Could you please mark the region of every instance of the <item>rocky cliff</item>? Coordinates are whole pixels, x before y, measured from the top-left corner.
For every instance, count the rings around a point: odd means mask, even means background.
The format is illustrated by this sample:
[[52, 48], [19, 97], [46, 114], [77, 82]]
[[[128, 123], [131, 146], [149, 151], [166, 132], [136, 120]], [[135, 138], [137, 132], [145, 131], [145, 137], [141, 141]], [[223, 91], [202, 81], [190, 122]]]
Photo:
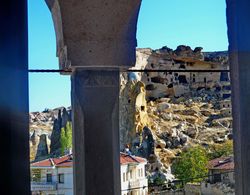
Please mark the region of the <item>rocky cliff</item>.
[[[232, 138], [231, 100], [230, 78], [228, 72], [224, 71], [229, 69], [227, 52], [202, 52], [202, 48], [198, 47], [193, 50], [190, 47], [181, 45], [175, 50], [165, 47], [157, 50], [145, 49], [137, 49], [137, 61], [135, 69], [146, 70], [148, 72], [132, 72], [122, 74], [120, 112], [121, 150], [125, 146], [129, 145], [132, 153], [147, 158], [150, 163], [148, 169], [151, 173], [157, 170], [162, 171], [167, 178], [171, 179], [170, 168], [173, 159], [184, 150], [196, 144], [206, 147], [215, 143], [222, 143]], [[209, 72], [209, 70], [222, 70], [222, 72]], [[192, 70], [205, 70], [200, 72], [192, 72]]]
[[67, 122], [71, 121], [71, 108], [60, 107], [55, 109], [46, 109], [42, 112], [31, 112], [30, 115], [30, 161], [36, 160], [40, 160], [52, 156], [58, 156], [61, 154], [60, 150], [61, 146], [60, 144], [61, 128], [66, 126]]
[[[232, 139], [232, 130], [230, 77], [227, 71], [223, 72], [209, 72], [209, 70], [229, 70], [227, 52], [202, 52], [202, 48], [198, 47], [193, 50], [190, 47], [181, 45], [175, 50], [165, 47], [157, 50], [147, 49], [137, 49], [137, 61], [135, 69], [148, 70], [147, 72], [130, 72], [121, 74], [120, 107], [120, 134], [121, 150], [128, 146], [133, 154], [147, 158], [149, 162], [148, 167], [149, 174], [159, 169], [166, 179], [172, 180], [170, 168], [173, 159], [184, 150], [196, 144], [206, 147], [214, 143], [223, 143], [228, 139]], [[60, 155], [60, 140], [61, 128], [65, 126], [68, 121], [71, 121], [71, 109], [64, 107], [51, 110], [47, 109], [43, 112], [38, 112], [30, 113], [30, 129], [31, 135], [30, 140], [31, 156], [31, 160], [38, 159], [54, 155]], [[193, 73], [192, 70], [207, 70], [204, 72], [197, 72]], [[173, 70], [171, 71], [163, 71], [157, 72], [157, 70]]]

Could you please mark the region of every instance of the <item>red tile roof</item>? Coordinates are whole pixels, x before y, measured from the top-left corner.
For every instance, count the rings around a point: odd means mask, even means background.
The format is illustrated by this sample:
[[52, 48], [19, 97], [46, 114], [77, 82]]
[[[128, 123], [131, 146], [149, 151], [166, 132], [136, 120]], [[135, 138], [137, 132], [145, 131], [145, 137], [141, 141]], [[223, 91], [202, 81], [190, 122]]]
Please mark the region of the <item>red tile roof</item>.
[[67, 155], [57, 158], [51, 158], [44, 160], [32, 163], [31, 166], [32, 167], [54, 167], [52, 166], [61, 167], [68, 167], [72, 166], [72, 155]]
[[213, 170], [217, 169], [218, 170], [234, 170], [234, 161], [233, 157], [221, 157], [219, 158], [214, 159], [210, 161], [209, 160], [208, 168]]
[[[32, 163], [31, 166], [32, 167], [54, 167], [52, 166], [61, 167], [71, 167], [73, 164], [73, 160], [72, 155], [67, 155], [57, 158], [51, 158], [37, 162]], [[120, 164], [140, 163], [145, 163], [147, 162], [146, 159], [140, 157], [129, 155], [124, 153], [120, 153]]]
[[147, 162], [146, 159], [136, 156], [129, 155], [125, 153], [120, 153], [120, 164], [124, 164], [137, 163], [145, 163]]

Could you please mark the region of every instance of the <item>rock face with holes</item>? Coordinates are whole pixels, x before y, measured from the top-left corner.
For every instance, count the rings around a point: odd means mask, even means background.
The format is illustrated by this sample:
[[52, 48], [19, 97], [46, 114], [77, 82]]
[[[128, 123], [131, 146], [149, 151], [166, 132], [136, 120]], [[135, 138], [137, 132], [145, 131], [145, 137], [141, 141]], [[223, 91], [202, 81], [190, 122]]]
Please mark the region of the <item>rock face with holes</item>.
[[219, 70], [228, 70], [229, 68], [227, 52], [202, 52], [202, 48], [198, 47], [193, 50], [188, 46], [180, 45], [174, 50], [167, 47], [163, 47], [160, 49], [155, 50], [149, 49], [137, 49], [137, 58], [136, 67], [137, 69], [160, 70], [173, 70], [173, 72], [152, 72], [142, 73], [140, 76], [141, 80], [146, 86], [147, 98], [152, 99], [163, 97], [179, 97], [186, 94], [190, 94], [194, 91], [204, 89], [210, 89], [214, 92], [218, 93], [219, 96], [226, 98], [230, 97], [231, 91], [229, 73], [227, 72], [179, 72], [177, 71], [194, 70], [204, 70], [202, 71], [210, 70], [214, 71]]
[[123, 74], [121, 76], [121, 80], [120, 103], [120, 125], [119, 123], [120, 129], [120, 146], [122, 151], [128, 143], [132, 148], [136, 148], [137, 138], [137, 134], [140, 134], [143, 130], [144, 126], [146, 126], [148, 121], [147, 116], [147, 105], [146, 100], [145, 85], [141, 82], [137, 80], [136, 76], [129, 74], [130, 75]]
[[[166, 178], [172, 178], [169, 169], [172, 162], [178, 154], [184, 150], [197, 144], [204, 146], [208, 146], [215, 143], [223, 143], [227, 140], [232, 138], [232, 125], [230, 91], [230, 79], [227, 72], [212, 72], [214, 73], [204, 72], [189, 73], [183, 72], [180, 73], [176, 72], [169, 73], [159, 72], [130, 73], [121, 75], [120, 119], [121, 149], [123, 149], [123, 145], [129, 144], [132, 153], [147, 158], [149, 162], [148, 169], [150, 175], [154, 173], [156, 170], [166, 174]], [[164, 47], [158, 50], [144, 49], [137, 49], [137, 58], [136, 69], [163, 70], [163, 69], [176, 70], [228, 70], [228, 58], [226, 52], [215, 52], [203, 53], [202, 48], [198, 47], [193, 50], [187, 46], [180, 46], [175, 50]]]
[[[133, 154], [141, 156], [148, 159], [149, 163], [148, 168], [149, 174], [153, 176], [156, 169], [166, 175], [166, 178], [172, 178], [170, 173], [170, 167], [172, 162], [176, 157], [180, 153], [184, 150], [195, 145], [209, 146], [215, 144], [222, 144], [229, 139], [232, 139], [232, 118], [229, 112], [224, 113], [225, 109], [229, 110], [232, 108], [224, 108], [220, 105], [230, 105], [228, 100], [224, 100], [216, 96], [211, 96], [211, 99], [207, 99], [209, 91], [205, 91], [197, 96], [187, 96], [180, 98], [170, 97], [172, 98], [159, 98], [155, 100], [148, 101], [146, 105], [146, 113], [142, 110], [139, 111], [148, 117], [143, 121], [135, 117], [139, 113], [131, 112], [126, 112], [126, 108], [121, 114], [121, 118], [126, 117], [131, 123], [123, 123], [124, 126], [119, 130], [129, 133], [126, 127], [126, 125], [133, 131], [129, 135], [130, 140], [126, 140], [131, 146], [131, 150]], [[136, 129], [136, 124], [141, 124], [140, 128]], [[141, 81], [137, 81], [138, 84]], [[134, 107], [134, 105], [129, 106]]]
[[[157, 73], [150, 82], [145, 80], [147, 73], [135, 73], [131, 72], [121, 74], [120, 79], [121, 83], [120, 100], [120, 145], [122, 150], [129, 144], [132, 153], [147, 158], [149, 162], [148, 169], [150, 174], [159, 169], [168, 178], [172, 178], [170, 174], [170, 166], [173, 160], [180, 152], [196, 144], [207, 146], [214, 143], [222, 143], [232, 138], [231, 99], [220, 96], [223, 89], [228, 90], [230, 95], [230, 85], [219, 86], [220, 90], [216, 88], [189, 88], [190, 92], [177, 96], [173, 86], [179, 84], [174, 82], [166, 85], [167, 80], [164, 74]], [[53, 110], [47, 109], [43, 112], [30, 113], [31, 132], [35, 132], [31, 135], [31, 146], [33, 152], [33, 156], [48, 155], [60, 155], [60, 136], [61, 128], [65, 126], [67, 122], [71, 120], [71, 109], [58, 108]], [[221, 63], [221, 67], [226, 66], [227, 57], [223, 52], [211, 53], [201, 53], [201, 48], [192, 49], [188, 47], [181, 46], [175, 51], [168, 48], [163, 48], [160, 50], [153, 51], [149, 49], [139, 49], [137, 66], [142, 62], [146, 64], [150, 63], [149, 58], [149, 54], [154, 56], [160, 52], [159, 57], [163, 54], [180, 59], [180, 55], [185, 59], [207, 63], [206, 60], [210, 62]], [[172, 95], [159, 95], [159, 86]], [[217, 79], [223, 78], [228, 84], [227, 75], [216, 75]], [[204, 68], [204, 64], [197, 64], [195, 68], [199, 69]], [[202, 77], [203, 73], [196, 73], [197, 78]], [[153, 69], [163, 68], [159, 64]], [[47, 134], [46, 139], [43, 135], [41, 140], [40, 138], [42, 134]], [[151, 95], [156, 93], [156, 97]], [[189, 63], [188, 68], [192, 67]], [[185, 84], [189, 86], [190, 82]], [[48, 143], [51, 139], [51, 144]]]

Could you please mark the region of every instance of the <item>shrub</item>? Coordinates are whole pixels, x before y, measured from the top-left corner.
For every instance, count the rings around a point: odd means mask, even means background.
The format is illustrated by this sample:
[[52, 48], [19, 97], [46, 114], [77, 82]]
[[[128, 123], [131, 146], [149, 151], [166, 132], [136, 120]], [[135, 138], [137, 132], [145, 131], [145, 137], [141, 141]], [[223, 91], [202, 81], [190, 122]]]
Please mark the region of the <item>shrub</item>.
[[181, 154], [179, 158], [174, 162], [172, 166], [173, 172], [176, 176], [178, 179], [182, 180], [186, 183], [187, 182], [200, 182], [208, 173], [207, 165], [208, 163], [208, 158], [205, 149], [200, 146], [196, 146], [189, 149]]
[[208, 155], [209, 157], [209, 159], [213, 159], [218, 158], [224, 156], [228, 156], [233, 154], [233, 141], [231, 140], [226, 141], [225, 143], [221, 144], [214, 144], [209, 147], [209, 151], [210, 151]]
[[67, 122], [66, 127], [61, 129], [61, 136], [60, 140], [61, 144], [61, 154], [64, 154], [65, 150], [68, 150], [72, 148], [72, 124], [71, 122]]

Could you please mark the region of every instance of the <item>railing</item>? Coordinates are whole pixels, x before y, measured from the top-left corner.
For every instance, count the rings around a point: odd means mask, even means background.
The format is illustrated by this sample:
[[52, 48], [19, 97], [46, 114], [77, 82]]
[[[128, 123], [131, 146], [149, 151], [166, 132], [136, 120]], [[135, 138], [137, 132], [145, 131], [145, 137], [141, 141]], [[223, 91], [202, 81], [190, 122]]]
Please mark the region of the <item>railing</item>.
[[57, 184], [53, 182], [32, 182], [31, 185], [31, 191], [52, 191], [57, 189]]
[[131, 188], [140, 187], [140, 180], [136, 180], [134, 181], [130, 181], [130, 183], [129, 183]]

